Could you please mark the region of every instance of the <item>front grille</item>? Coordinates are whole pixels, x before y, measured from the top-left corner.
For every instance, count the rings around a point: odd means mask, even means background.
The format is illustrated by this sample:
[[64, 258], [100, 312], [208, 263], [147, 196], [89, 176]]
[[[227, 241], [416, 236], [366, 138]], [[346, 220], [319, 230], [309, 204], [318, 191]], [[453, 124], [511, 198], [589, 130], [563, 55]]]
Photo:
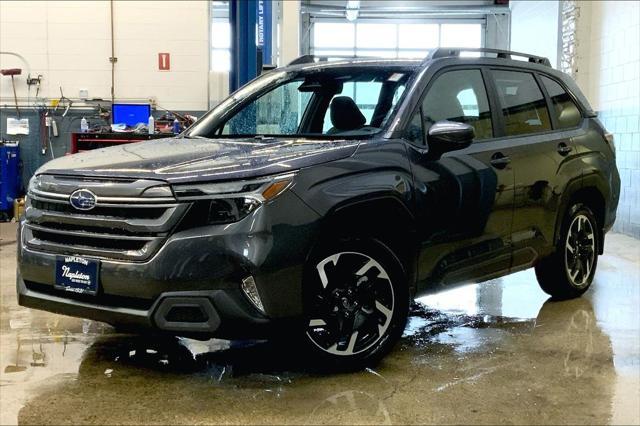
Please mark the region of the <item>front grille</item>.
[[[144, 261], [157, 251], [188, 209], [190, 203], [179, 203], [172, 197], [158, 198], [141, 196], [146, 189], [159, 185], [158, 181], [144, 180], [119, 180], [101, 181], [93, 178], [88, 181], [79, 177], [76, 182], [70, 177], [45, 176], [41, 186], [47, 189], [42, 191], [34, 190], [29, 192], [25, 213], [26, 223], [24, 235], [25, 243], [30, 248], [58, 254], [88, 255], [108, 259], [123, 259], [135, 261]], [[97, 200], [94, 208], [90, 210], [78, 210], [69, 203], [69, 195], [78, 189], [85, 189], [88, 183], [94, 184], [89, 189], [96, 194]]]
[[167, 210], [164, 208], [140, 208], [130, 207], [124, 210], [120, 207], [97, 207], [88, 211], [79, 211], [75, 209], [68, 203], [64, 203], [48, 202], [34, 199], [32, 202], [33, 207], [40, 210], [59, 213], [76, 214], [81, 214], [87, 216], [107, 216], [124, 219], [126, 218], [157, 219]]
[[131, 236], [152, 236], [151, 234], [147, 234], [120, 229], [88, 225], [79, 225], [68, 223], [62, 223], [45, 221], [38, 224], [39, 226], [47, 228], [53, 231], [87, 232], [92, 233], [102, 233], [116, 236], [120, 235]]
[[97, 237], [76, 236], [76, 235], [69, 236], [67, 235], [32, 229], [32, 234], [34, 238], [41, 240], [64, 246], [69, 245], [81, 250], [83, 247], [95, 249], [119, 250], [123, 251], [142, 250], [147, 242], [143, 240], [130, 240], [112, 239]]

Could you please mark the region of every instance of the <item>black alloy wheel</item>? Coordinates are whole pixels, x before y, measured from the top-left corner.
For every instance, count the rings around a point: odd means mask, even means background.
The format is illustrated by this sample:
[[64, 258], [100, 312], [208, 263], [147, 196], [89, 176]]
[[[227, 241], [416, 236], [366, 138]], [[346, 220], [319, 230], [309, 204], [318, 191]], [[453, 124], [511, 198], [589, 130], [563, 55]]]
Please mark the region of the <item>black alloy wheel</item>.
[[393, 345], [403, 331], [408, 311], [408, 291], [401, 264], [383, 244], [375, 240], [356, 240], [322, 252], [324, 254], [314, 258], [308, 268], [305, 289], [307, 295], [305, 329], [306, 339], [311, 352], [332, 363], [341, 365], [346, 368], [360, 368], [381, 358]]
[[554, 253], [540, 261], [535, 267], [536, 276], [542, 290], [556, 299], [570, 299], [580, 296], [590, 287], [595, 274], [598, 258], [600, 240], [599, 235], [600, 229], [593, 213], [588, 207], [582, 204], [575, 204], [570, 208], [563, 221], [560, 235], [558, 239]]

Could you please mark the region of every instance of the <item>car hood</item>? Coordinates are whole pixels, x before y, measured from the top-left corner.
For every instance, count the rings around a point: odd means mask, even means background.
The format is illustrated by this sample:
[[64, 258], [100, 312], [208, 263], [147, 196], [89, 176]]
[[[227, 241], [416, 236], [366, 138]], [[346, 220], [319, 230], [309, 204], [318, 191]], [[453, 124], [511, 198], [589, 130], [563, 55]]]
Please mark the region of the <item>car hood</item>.
[[351, 156], [356, 149], [359, 142], [351, 140], [329, 141], [298, 138], [257, 140], [253, 138], [247, 139], [203, 139], [167, 138], [88, 151], [56, 159], [47, 163], [38, 170], [37, 174], [79, 175], [101, 177], [122, 177], [158, 179], [172, 183], [240, 179], [287, 172], [300, 168]]

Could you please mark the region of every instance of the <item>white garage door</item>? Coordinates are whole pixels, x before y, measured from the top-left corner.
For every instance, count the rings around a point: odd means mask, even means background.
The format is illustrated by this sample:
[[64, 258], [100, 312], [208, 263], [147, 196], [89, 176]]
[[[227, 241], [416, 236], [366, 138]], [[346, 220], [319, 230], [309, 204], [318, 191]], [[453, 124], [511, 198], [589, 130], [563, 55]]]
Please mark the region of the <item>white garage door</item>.
[[370, 56], [392, 58], [421, 58], [426, 56], [429, 49], [440, 47], [463, 47], [476, 48], [483, 47], [483, 22], [468, 21], [451, 23], [444, 22], [436, 23], [387, 23], [360, 21], [355, 23], [324, 20], [313, 23], [311, 30], [312, 36], [310, 44], [310, 53], [320, 56]]

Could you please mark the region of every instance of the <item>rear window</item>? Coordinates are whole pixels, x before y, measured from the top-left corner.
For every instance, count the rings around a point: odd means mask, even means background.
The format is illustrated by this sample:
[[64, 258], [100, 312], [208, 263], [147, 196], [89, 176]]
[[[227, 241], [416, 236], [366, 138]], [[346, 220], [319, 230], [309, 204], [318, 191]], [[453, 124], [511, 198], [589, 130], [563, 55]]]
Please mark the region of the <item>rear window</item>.
[[494, 70], [492, 72], [495, 82], [504, 118], [505, 130], [506, 135], [511, 136], [535, 133], [551, 130], [551, 126], [549, 114], [543, 94], [536, 82], [533, 74], [525, 72]]
[[558, 128], [561, 129], [573, 128], [579, 125], [581, 119], [581, 115], [580, 111], [567, 92], [555, 81], [545, 76], [541, 76], [541, 79], [552, 102], [553, 106], [552, 114], [555, 116]]

